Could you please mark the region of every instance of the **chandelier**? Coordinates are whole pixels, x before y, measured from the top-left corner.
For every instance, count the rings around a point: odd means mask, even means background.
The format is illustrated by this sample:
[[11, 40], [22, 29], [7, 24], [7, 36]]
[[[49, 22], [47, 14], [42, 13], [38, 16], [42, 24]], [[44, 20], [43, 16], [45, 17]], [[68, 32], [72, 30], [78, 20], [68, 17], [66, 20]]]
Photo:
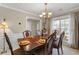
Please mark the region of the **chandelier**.
[[50, 20], [52, 16], [52, 12], [48, 11], [47, 4], [47, 3], [44, 4], [45, 6], [44, 10], [40, 16], [40, 17], [42, 20], [41, 19], [42, 28], [41, 26], [42, 30], [42, 36], [44, 36], [45, 34], [45, 36], [50, 34]]
[[45, 5], [45, 9], [44, 10], [40, 16], [42, 18], [46, 18], [47, 19], [52, 17], [52, 12], [48, 11], [47, 4], [48, 3], [43, 4]]

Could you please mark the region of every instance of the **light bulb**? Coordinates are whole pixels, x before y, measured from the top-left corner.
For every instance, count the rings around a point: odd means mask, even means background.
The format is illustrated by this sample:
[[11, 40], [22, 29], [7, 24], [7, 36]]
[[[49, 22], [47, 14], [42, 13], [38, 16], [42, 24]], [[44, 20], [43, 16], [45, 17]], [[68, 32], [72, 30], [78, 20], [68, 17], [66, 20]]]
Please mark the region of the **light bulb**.
[[8, 26], [6, 22], [2, 22], [3, 27], [2, 25], [3, 28], [8, 28]]
[[52, 15], [51, 11], [50, 13], [49, 11], [48, 15]]
[[2, 25], [6, 25], [6, 22], [2, 22]]
[[41, 18], [43, 15], [40, 15]]
[[44, 13], [43, 11], [42, 15], [46, 15], [45, 11]]

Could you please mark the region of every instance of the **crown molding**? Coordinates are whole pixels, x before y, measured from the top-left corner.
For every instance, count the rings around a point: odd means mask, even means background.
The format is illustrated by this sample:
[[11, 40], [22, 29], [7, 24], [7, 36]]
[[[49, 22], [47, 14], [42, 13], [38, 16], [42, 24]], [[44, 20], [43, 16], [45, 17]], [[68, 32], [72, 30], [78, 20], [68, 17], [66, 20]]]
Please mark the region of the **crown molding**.
[[3, 7], [16, 11], [24, 13], [35, 17], [39, 18], [36, 14], [26, 11], [16, 8], [10, 7], [6, 5], [4, 5], [0, 3], [0, 6]]

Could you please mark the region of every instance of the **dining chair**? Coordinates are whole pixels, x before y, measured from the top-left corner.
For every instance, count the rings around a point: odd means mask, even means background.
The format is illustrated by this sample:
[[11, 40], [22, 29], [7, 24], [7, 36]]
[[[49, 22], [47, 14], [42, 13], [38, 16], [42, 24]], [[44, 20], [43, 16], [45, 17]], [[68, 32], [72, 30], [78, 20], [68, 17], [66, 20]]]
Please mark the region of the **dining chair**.
[[24, 38], [28, 37], [30, 35], [30, 31], [28, 30], [24, 31], [23, 34]]
[[34, 55], [51, 55], [52, 53], [52, 48], [53, 50], [52, 43], [53, 45], [54, 35], [56, 34], [53, 34], [49, 36], [46, 40], [46, 42], [44, 46], [43, 46], [39, 49], [35, 51], [33, 51]]
[[13, 48], [8, 36], [6, 33], [4, 33], [6, 41], [8, 45], [11, 52], [11, 55], [25, 55], [25, 52], [20, 48], [17, 49], [13, 51]]
[[58, 56], [60, 54], [59, 49], [61, 48], [62, 55], [63, 53], [62, 43], [64, 38], [65, 32], [63, 31], [60, 35], [59, 39], [58, 40], [54, 40], [53, 42], [53, 46], [52, 44], [53, 48], [56, 48], [58, 52]]

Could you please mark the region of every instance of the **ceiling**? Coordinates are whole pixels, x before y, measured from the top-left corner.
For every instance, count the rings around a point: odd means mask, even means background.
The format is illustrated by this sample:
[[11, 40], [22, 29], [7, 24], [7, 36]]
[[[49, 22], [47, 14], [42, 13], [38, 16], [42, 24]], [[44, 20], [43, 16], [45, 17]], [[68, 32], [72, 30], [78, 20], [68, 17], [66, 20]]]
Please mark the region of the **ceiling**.
[[[58, 16], [72, 12], [75, 12], [79, 10], [79, 3], [48, 3], [48, 10], [52, 12], [53, 14], [53, 16]], [[13, 8], [19, 9], [27, 12], [30, 12], [39, 16], [44, 10], [44, 4], [42, 3], [2, 3], [2, 4], [7, 6]]]

